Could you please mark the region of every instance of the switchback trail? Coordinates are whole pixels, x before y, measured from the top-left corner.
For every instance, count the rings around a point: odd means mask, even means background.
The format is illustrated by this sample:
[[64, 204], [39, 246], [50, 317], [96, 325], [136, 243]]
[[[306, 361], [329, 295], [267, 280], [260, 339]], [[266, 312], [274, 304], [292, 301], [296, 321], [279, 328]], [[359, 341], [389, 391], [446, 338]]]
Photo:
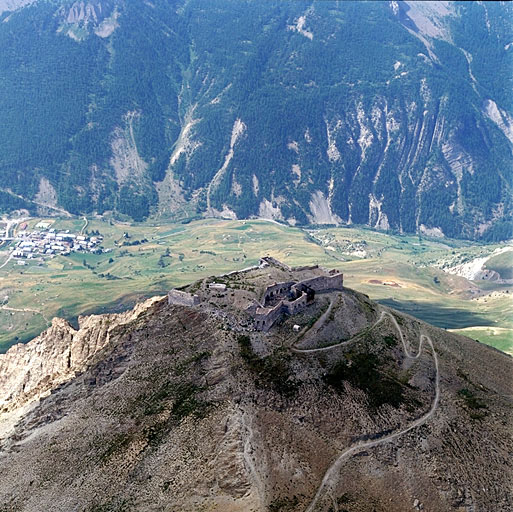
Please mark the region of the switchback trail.
[[[406, 342], [401, 329], [394, 316], [387, 311], [382, 311], [380, 317], [371, 327], [372, 329], [381, 322], [386, 316], [390, 317], [392, 322], [399, 333], [404, 352], [407, 358], [415, 360], [421, 356], [423, 347], [425, 342], [429, 343], [434, 360], [436, 373], [435, 382], [435, 398], [428, 412], [405, 427], [393, 433], [381, 438], [370, 441], [356, 443], [342, 452], [328, 469], [325, 474], [321, 483], [312, 501], [305, 512], [314, 512], [316, 506], [321, 496], [335, 485], [339, 477], [340, 468], [346, 460], [357, 452], [389, 442], [422, 425], [432, 417], [438, 406], [440, 398], [440, 379], [438, 358], [432, 341], [430, 337], [424, 334], [420, 335], [418, 350], [416, 354], [411, 351]], [[315, 349], [303, 349], [291, 348], [294, 353], [306, 353], [306, 354], [325, 351], [347, 344], [359, 336], [357, 335], [350, 339], [332, 346]]]

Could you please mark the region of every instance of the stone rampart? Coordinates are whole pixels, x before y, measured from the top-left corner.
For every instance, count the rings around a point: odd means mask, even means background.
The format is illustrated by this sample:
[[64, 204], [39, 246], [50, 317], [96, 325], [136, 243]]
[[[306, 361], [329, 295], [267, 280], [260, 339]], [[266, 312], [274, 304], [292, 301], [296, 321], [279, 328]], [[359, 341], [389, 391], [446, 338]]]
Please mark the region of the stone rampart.
[[296, 299], [292, 301], [284, 301], [283, 304], [286, 311], [290, 315], [298, 313], [306, 308], [307, 304], [307, 293], [302, 292], [301, 296]]
[[292, 286], [292, 290], [299, 289], [301, 285], [307, 286], [316, 292], [319, 292], [329, 290], [343, 290], [343, 274], [337, 272], [337, 274], [325, 276], [320, 276], [309, 279], [304, 280]]
[[289, 271], [291, 270], [291, 267], [270, 256], [264, 256], [266, 257], [262, 257], [260, 261], [284, 270]]
[[272, 298], [287, 295], [294, 283], [293, 281], [287, 282], [276, 283], [267, 287], [263, 295], [261, 303], [265, 305], [267, 301], [271, 300]]
[[168, 291], [168, 304], [173, 305], [193, 306], [199, 304], [200, 300], [197, 295], [193, 295], [187, 292], [182, 291], [175, 289]]
[[292, 267], [291, 271], [299, 271], [314, 270], [319, 268], [319, 265], [315, 264], [317, 265], [310, 265], [298, 266]]
[[258, 330], [267, 331], [274, 323], [284, 312], [283, 301], [280, 301], [277, 305], [271, 308], [258, 308], [254, 315], [255, 325]]

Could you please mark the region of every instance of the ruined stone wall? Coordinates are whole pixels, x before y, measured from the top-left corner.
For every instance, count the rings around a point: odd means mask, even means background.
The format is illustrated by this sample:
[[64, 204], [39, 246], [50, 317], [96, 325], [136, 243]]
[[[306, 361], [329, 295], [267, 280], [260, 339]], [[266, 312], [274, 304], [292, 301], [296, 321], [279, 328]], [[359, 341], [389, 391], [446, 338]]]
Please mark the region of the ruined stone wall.
[[339, 273], [331, 276], [320, 276], [302, 281], [291, 287], [294, 289], [300, 285], [305, 285], [311, 288], [317, 292], [328, 290], [343, 290], [343, 274]]
[[278, 296], [283, 296], [287, 294], [290, 290], [294, 282], [285, 282], [277, 283], [273, 285], [267, 287], [263, 295], [262, 300], [262, 304], [266, 304], [267, 301], [273, 297]]
[[255, 326], [259, 330], [267, 331], [274, 323], [284, 312], [284, 305], [282, 300], [277, 305], [272, 308], [258, 308], [254, 316]]
[[280, 268], [284, 270], [289, 271], [291, 270], [291, 267], [270, 256], [266, 256], [261, 258], [261, 263], [262, 261], [278, 268]]
[[292, 267], [292, 271], [299, 271], [314, 270], [319, 268], [319, 265], [315, 264], [317, 265], [308, 265]]
[[307, 304], [307, 294], [303, 292], [300, 297], [292, 301], [284, 301], [284, 306], [288, 314], [292, 315], [298, 313], [306, 308]]
[[193, 295], [187, 292], [185, 292], [175, 289], [169, 291], [168, 296], [168, 304], [172, 305], [176, 305], [191, 306], [199, 304], [200, 301], [198, 295]]

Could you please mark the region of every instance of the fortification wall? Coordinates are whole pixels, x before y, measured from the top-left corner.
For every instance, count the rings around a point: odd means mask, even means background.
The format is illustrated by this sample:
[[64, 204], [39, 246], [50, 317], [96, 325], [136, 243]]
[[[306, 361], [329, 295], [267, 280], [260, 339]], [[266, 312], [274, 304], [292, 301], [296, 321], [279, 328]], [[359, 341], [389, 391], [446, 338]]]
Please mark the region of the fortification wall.
[[271, 308], [260, 308], [256, 310], [254, 317], [255, 325], [258, 330], [267, 331], [274, 323], [283, 313], [284, 308], [283, 301], [280, 301], [277, 305]]
[[175, 289], [168, 291], [168, 304], [173, 305], [193, 306], [199, 304], [200, 301], [198, 295], [193, 295], [187, 292], [182, 291]]
[[268, 263], [270, 265], [280, 268], [284, 270], [289, 271], [291, 270], [291, 267], [270, 256], [266, 256], [261, 258], [261, 261]]
[[327, 290], [343, 290], [343, 274], [339, 273], [334, 275], [324, 276], [320, 276], [302, 281], [291, 287], [294, 289], [300, 285], [305, 285], [313, 289], [314, 291], [319, 292]]
[[317, 265], [310, 265], [298, 266], [292, 267], [292, 271], [297, 271], [314, 270], [319, 268], [319, 265], [315, 264]]
[[284, 301], [284, 307], [290, 315], [298, 313], [306, 308], [307, 304], [307, 294], [303, 292], [300, 297], [292, 301]]
[[273, 285], [267, 287], [263, 295], [262, 300], [263, 305], [270, 299], [276, 296], [284, 295], [288, 293], [294, 283], [293, 281], [289, 282], [285, 282], [277, 283]]

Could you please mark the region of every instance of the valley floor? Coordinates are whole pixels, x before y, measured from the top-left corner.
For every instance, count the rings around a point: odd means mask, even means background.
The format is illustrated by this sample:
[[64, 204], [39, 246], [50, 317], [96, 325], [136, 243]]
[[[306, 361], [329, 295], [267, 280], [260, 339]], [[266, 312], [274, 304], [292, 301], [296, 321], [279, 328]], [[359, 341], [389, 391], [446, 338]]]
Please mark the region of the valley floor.
[[[343, 270], [347, 286], [359, 290], [381, 303], [413, 315], [435, 325], [474, 338], [513, 355], [513, 320], [510, 314], [513, 287], [509, 273], [511, 252], [504, 252], [504, 245], [479, 245], [464, 241], [389, 234], [356, 227], [294, 228], [263, 220], [237, 221], [210, 219], [187, 223], [131, 224], [99, 219], [32, 219], [3, 222], [7, 240], [0, 245], [0, 351], [4, 351], [12, 344], [30, 339], [46, 328], [54, 315], [74, 320], [81, 314], [124, 310], [143, 298], [158, 294], [202, 277], [240, 269], [256, 263], [261, 255], [268, 254], [292, 265], [318, 264]], [[68, 255], [51, 255], [24, 261], [22, 266], [12, 254], [22, 227], [28, 232], [43, 224], [56, 231], [103, 236], [103, 253], [73, 252]], [[464, 273], [486, 259], [481, 274], [469, 276]]]

